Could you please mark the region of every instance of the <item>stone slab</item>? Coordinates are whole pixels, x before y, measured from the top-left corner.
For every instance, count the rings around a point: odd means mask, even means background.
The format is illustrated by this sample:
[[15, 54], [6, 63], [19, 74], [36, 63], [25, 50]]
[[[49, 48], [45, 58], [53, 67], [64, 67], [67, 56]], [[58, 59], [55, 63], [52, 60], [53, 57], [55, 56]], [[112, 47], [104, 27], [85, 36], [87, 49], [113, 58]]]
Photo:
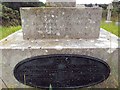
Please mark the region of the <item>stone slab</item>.
[[102, 13], [102, 9], [100, 8], [89, 8], [69, 7], [71, 8], [65, 7], [55, 7], [43, 8], [45, 7], [40, 8], [26, 7], [27, 8], [22, 8], [20, 9], [22, 21], [23, 36], [25, 40], [32, 39], [30, 40], [41, 39], [65, 39], [63, 38], [70, 39], [79, 39], [77, 38], [86, 39], [94, 39], [99, 37], [100, 25], [101, 17]]
[[118, 44], [118, 37], [102, 29], [100, 31], [100, 37], [97, 39], [86, 40], [82, 39], [56, 39], [32, 40], [25, 40], [21, 37], [23, 37], [22, 32], [21, 30], [15, 33], [0, 41], [0, 51], [2, 51], [2, 53], [0, 57], [2, 57], [2, 78], [6, 84], [10, 89], [11, 87], [18, 88], [33, 88], [28, 86], [27, 86], [20, 83], [14, 78], [13, 74], [13, 70], [16, 64], [24, 59], [29, 58], [35, 56], [41, 55], [58, 54], [75, 54], [86, 55], [96, 57], [101, 59], [108, 63], [111, 69], [111, 74], [107, 80], [97, 85], [89, 87], [90, 88], [117, 88], [118, 84]]
[[100, 35], [98, 39], [90, 39], [86, 40], [82, 39], [50, 39], [34, 40], [24, 40], [23, 37], [22, 30], [20, 30], [10, 35], [6, 38], [0, 41], [0, 49], [26, 49], [30, 48], [34, 49], [47, 48], [55, 49], [60, 48], [60, 49], [73, 48], [79, 48], [77, 47], [82, 48], [117, 48], [118, 46], [118, 42], [119, 38], [113, 34], [112, 34], [109, 32], [108, 32], [101, 28], [100, 31]]
[[75, 7], [76, 5], [76, 0], [46, 0], [46, 6], [51, 7]]

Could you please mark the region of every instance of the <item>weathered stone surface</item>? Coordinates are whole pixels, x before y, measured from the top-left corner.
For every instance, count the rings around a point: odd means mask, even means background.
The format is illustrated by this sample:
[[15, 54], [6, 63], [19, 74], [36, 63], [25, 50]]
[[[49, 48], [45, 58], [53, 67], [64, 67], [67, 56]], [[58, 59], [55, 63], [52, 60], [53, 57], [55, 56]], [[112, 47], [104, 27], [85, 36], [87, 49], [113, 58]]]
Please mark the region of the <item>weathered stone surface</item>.
[[24, 35], [24, 39], [58, 39], [67, 38], [74, 39], [81, 38], [88, 39], [97, 38], [99, 37], [100, 25], [102, 10], [101, 8], [82, 8], [76, 7], [78, 8], [73, 7], [69, 8], [66, 7], [62, 8], [64, 7], [59, 8], [61, 7], [38, 8], [34, 8], [30, 7], [31, 8], [21, 8], [22, 24], [22, 27]]
[[96, 57], [101, 59], [108, 63], [111, 69], [111, 74], [109, 78], [105, 81], [97, 85], [90, 87], [93, 88], [116, 88], [118, 85], [118, 49], [117, 51], [118, 45], [118, 39], [116, 36], [101, 29], [100, 36], [98, 39], [89, 40], [77, 39], [59, 39], [61, 40], [56, 39], [52, 39], [36, 40], [24, 40], [22, 37], [22, 31], [19, 31], [11, 35], [0, 42], [0, 51], [2, 51], [2, 53], [0, 57], [2, 57], [2, 78], [6, 84], [10, 89], [11, 87], [18, 88], [29, 88], [29, 87], [20, 83], [15, 79], [13, 74], [13, 70], [16, 64], [24, 59], [31, 57], [40, 55], [59, 54], [75, 54], [86, 55]]
[[[83, 49], [78, 48], [76, 49], [71, 49], [73, 48], [69, 49], [58, 50], [52, 49], [24, 49], [26, 50], [18, 49], [5, 49], [1, 50], [3, 51], [2, 59], [3, 57], [3, 67], [2, 65], [3, 72], [2, 70], [3, 75], [2, 77], [5, 82], [7, 86], [7, 87], [11, 88], [9, 87], [20, 88], [28, 88], [28, 86], [22, 84], [16, 80], [13, 74], [14, 67], [21, 61], [27, 58], [28, 58], [39, 55], [43, 55], [56, 54], [56, 53], [59, 54], [74, 54], [87, 55], [95, 57], [102, 59], [110, 65], [111, 69], [111, 74], [109, 78], [105, 81], [100, 84], [93, 86], [91, 87], [101, 88], [101, 87], [105, 88], [109, 87], [107, 88], [116, 88], [118, 85], [118, 71], [117, 73], [118, 67], [118, 62], [116, 58], [112, 59], [111, 57], [113, 57], [112, 54], [114, 53], [111, 53], [111, 54], [107, 52], [108, 48], [107, 49], [101, 48], [95, 48], [87, 49], [89, 48]], [[16, 54], [17, 52], [17, 56]], [[102, 54], [103, 53], [105, 54]]]
[[113, 8], [112, 3], [110, 3], [107, 8], [108, 9], [107, 18], [106, 22], [108, 23], [112, 22], [111, 19], [111, 12], [113, 11], [111, 11]]
[[76, 0], [46, 0], [46, 6], [52, 7], [50, 6], [55, 7], [75, 7], [76, 5]]
[[74, 2], [47, 2], [46, 5], [48, 7], [75, 7], [76, 5], [76, 3]]

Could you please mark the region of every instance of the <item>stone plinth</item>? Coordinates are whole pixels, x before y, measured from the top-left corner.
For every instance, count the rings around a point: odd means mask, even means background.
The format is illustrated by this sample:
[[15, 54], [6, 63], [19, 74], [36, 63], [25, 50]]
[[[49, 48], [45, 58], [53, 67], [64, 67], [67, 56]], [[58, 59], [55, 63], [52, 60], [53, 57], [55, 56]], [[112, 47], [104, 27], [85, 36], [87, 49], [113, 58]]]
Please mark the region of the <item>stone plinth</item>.
[[118, 42], [117, 40], [118, 38], [112, 34], [108, 33], [108, 32], [101, 29], [100, 33], [100, 37], [97, 39], [90, 40], [76, 39], [54, 39], [35, 40], [24, 40], [23, 38], [22, 31], [19, 31], [11, 35], [0, 42], [0, 50], [2, 53], [0, 57], [2, 57], [2, 78], [7, 86], [7, 87], [12, 88], [32, 88], [22, 84], [16, 80], [13, 74], [14, 67], [15, 67], [17, 63], [18, 63], [24, 59], [29, 58], [35, 56], [41, 55], [58, 54], [73, 54], [86, 55], [94, 57], [99, 58], [107, 62], [111, 69], [111, 74], [107, 80], [97, 85], [90, 87], [93, 88], [116, 88], [118, 85], [118, 51], [117, 53], [118, 46]]
[[28, 40], [31, 39], [35, 40], [36, 39], [67, 39], [80, 39], [78, 38], [85, 39], [94, 39], [99, 37], [100, 25], [101, 17], [102, 13], [102, 9], [100, 8], [89, 8], [69, 7], [71, 8], [63, 7], [55, 7], [43, 8], [45, 7], [39, 8], [28, 7], [26, 8], [21, 8], [21, 12], [22, 24], [23, 34], [24, 39]]
[[46, 6], [51, 7], [51, 6], [54, 7], [75, 7], [76, 5], [76, 0], [46, 0]]

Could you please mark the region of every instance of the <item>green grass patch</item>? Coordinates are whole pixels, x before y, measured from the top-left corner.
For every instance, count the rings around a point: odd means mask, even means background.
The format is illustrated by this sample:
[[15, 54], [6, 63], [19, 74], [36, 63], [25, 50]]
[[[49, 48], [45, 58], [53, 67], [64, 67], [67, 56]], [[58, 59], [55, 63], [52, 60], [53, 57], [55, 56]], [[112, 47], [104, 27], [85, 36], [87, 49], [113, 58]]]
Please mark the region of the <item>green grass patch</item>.
[[120, 33], [119, 35], [120, 29], [119, 31], [120, 27], [120, 24], [119, 26], [114, 23], [116, 22], [106, 23], [103, 19], [101, 22], [101, 28], [102, 28], [114, 34], [115, 34], [115, 35], [120, 37]]
[[0, 40], [15, 32], [21, 29], [21, 26], [13, 26], [9, 27], [0, 27]]

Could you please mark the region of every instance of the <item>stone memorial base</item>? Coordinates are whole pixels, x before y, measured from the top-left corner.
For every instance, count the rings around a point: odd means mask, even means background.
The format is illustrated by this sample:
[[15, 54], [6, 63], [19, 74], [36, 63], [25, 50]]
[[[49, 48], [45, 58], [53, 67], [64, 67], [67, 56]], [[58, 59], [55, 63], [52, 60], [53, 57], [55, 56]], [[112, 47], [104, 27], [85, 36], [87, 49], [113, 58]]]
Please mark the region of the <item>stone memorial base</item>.
[[[41, 55], [58, 54], [73, 54], [86, 55], [94, 57], [99, 58], [107, 62], [111, 69], [111, 73], [108, 79], [105, 81], [97, 85], [89, 87], [92, 88], [117, 88], [118, 86], [118, 38], [114, 35], [102, 29], [100, 31], [100, 37], [97, 39], [86, 40], [80, 39], [48, 39], [29, 41], [31, 40], [23, 40], [22, 30], [21, 32], [21, 30], [15, 33], [0, 41], [0, 49], [2, 60], [2, 80], [4, 81], [3, 86], [5, 83], [7, 87], [10, 88], [31, 88], [31, 87], [24, 85], [17, 81], [14, 76], [13, 72], [15, 65], [24, 59], [29, 58], [35, 56]], [[2, 87], [5, 88], [5, 86]]]

